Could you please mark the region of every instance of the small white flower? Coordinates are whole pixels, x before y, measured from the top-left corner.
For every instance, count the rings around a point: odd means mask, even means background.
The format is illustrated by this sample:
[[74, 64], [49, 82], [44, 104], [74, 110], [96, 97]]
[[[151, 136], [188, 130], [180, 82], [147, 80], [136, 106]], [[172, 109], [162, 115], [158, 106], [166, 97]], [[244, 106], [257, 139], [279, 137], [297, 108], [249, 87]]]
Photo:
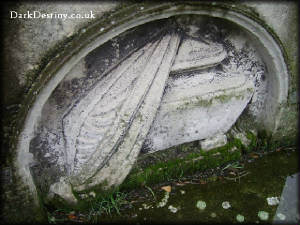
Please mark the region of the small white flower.
[[286, 216], [284, 214], [280, 213], [278, 213], [277, 216], [280, 220], [285, 220], [286, 218]]
[[100, 29], [101, 32], [105, 30], [104, 29], [103, 27], [101, 28]]
[[169, 192], [165, 192], [164, 198], [161, 200], [162, 201], [157, 204], [157, 208], [163, 207], [167, 204], [169, 197]]
[[180, 190], [180, 192], [182, 195], [186, 193], [185, 192], [184, 190]]
[[217, 216], [216, 213], [214, 213], [214, 212], [209, 215], [213, 218], [215, 218]]
[[222, 207], [225, 209], [229, 209], [231, 206], [229, 202], [227, 201], [226, 201], [222, 203]]
[[140, 10], [143, 10], [144, 8], [145, 7], [140, 7]]
[[176, 213], [178, 210], [179, 209], [171, 205], [170, 204], [168, 208], [172, 213]]
[[267, 198], [267, 201], [268, 205], [272, 206], [277, 205], [278, 205], [280, 200], [279, 199], [278, 197], [271, 197]]
[[260, 219], [265, 221], [268, 220], [269, 216], [269, 213], [264, 211], [259, 211], [258, 214], [258, 216]]
[[244, 222], [244, 216], [239, 214], [236, 216], [236, 220], [239, 222]]
[[197, 200], [196, 206], [198, 209], [203, 210], [206, 208], [206, 203], [203, 201], [199, 200], [198, 202]]

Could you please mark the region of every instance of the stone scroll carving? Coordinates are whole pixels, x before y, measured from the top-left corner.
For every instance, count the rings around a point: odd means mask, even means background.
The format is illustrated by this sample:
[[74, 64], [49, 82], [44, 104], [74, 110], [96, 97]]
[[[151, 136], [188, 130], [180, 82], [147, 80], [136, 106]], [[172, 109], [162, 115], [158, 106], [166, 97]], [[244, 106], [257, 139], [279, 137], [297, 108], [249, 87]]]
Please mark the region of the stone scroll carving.
[[72, 193], [71, 187], [78, 192], [103, 183], [107, 187], [120, 184], [130, 171], [141, 149], [149, 153], [187, 142], [209, 138], [227, 132], [239, 117], [255, 93], [256, 78], [246, 61], [238, 66], [231, 52], [220, 43], [210, 39], [202, 38], [195, 26], [190, 26], [189, 31], [183, 32], [174, 31], [166, 33], [147, 43], [126, 57], [105, 73], [102, 79], [91, 87], [84, 96], [73, 102], [64, 113], [61, 119], [62, 138], [66, 175], [50, 186], [50, 193], [55, 193], [70, 201], [76, 201]]

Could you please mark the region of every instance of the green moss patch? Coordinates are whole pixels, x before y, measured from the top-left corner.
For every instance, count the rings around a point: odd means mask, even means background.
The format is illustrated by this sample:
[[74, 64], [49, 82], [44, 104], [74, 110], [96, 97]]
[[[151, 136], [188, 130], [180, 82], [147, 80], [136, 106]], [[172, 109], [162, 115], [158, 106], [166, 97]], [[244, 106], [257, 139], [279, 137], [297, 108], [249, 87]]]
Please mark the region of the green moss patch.
[[[139, 160], [126, 179], [120, 187], [122, 190], [127, 190], [166, 181], [168, 181], [182, 178], [187, 175], [190, 175], [196, 172], [202, 171], [219, 166], [231, 161], [235, 161], [240, 159], [242, 152], [233, 140], [226, 145], [206, 152], [201, 150], [200, 146], [195, 145], [195, 143], [190, 143], [171, 148], [166, 150], [162, 153], [158, 152], [143, 156]], [[172, 153], [168, 154], [173, 151], [176, 152], [173, 156], [173, 160], [169, 158]], [[175, 159], [176, 154], [179, 156]]]

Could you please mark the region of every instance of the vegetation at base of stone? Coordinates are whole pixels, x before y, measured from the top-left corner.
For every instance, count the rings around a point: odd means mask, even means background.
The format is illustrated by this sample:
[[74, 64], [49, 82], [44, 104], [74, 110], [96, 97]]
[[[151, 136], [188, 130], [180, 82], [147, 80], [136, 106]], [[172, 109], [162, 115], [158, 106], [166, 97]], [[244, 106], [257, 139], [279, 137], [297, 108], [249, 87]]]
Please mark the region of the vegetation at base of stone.
[[[156, 204], [164, 196], [164, 192], [161, 188], [165, 183], [155, 186], [151, 186], [152, 194], [146, 185], [138, 190], [134, 190], [130, 192], [125, 196], [126, 191], [118, 189], [114, 189], [104, 199], [104, 203], [100, 203], [104, 198], [99, 197], [101, 192], [97, 193], [95, 198], [89, 198], [85, 201], [92, 203], [84, 208], [57, 209], [63, 215], [59, 218], [55, 212], [49, 213], [49, 223], [71, 222], [87, 222], [92, 223], [101, 222], [103, 223], [115, 221], [142, 221], [146, 216], [148, 223], [150, 218], [153, 218], [152, 222], [162, 219], [165, 221], [169, 220], [176, 223], [184, 219], [197, 220], [205, 222], [217, 222], [232, 221], [236, 214], [242, 212], [247, 222], [258, 220], [257, 213], [260, 210], [265, 210], [271, 214], [270, 219], [275, 215], [276, 207], [267, 205], [266, 198], [272, 196], [280, 196], [287, 175], [291, 175], [298, 171], [297, 166], [298, 151], [294, 148], [287, 148], [280, 151], [273, 151], [265, 157], [259, 158], [253, 163], [247, 163], [248, 159], [252, 159], [255, 157], [249, 156], [240, 163], [235, 161], [219, 169], [224, 170], [233, 168], [249, 172], [247, 177], [243, 178], [243, 182], [220, 179], [220, 182], [214, 182], [221, 178], [215, 175], [206, 179], [201, 177], [199, 181], [205, 181], [205, 183], [192, 184], [184, 183], [185, 179], [179, 182], [180, 186], [177, 186], [178, 181], [166, 183], [172, 186], [172, 195], [170, 198], [169, 203], [180, 209], [179, 214], [167, 213], [164, 218], [160, 218], [162, 214], [162, 210], [168, 212], [168, 209], [157, 209]], [[125, 200], [129, 200], [119, 207], [120, 215], [115, 209], [109, 214], [104, 210], [100, 210], [92, 205], [97, 206], [96, 200], [101, 205], [105, 205], [108, 197], [112, 195], [114, 199], [118, 199], [117, 194], [122, 192]], [[193, 215], [199, 215], [199, 211], [195, 207], [195, 203], [200, 199], [204, 200], [207, 205], [206, 210], [201, 212], [201, 217], [194, 218]], [[230, 202], [232, 207], [225, 212], [220, 203], [225, 200]], [[211, 212], [215, 212], [218, 217], [210, 217]], [[153, 194], [157, 196], [157, 200], [152, 198]], [[279, 164], [282, 169], [278, 171]], [[256, 176], [259, 172], [262, 176]], [[184, 190], [185, 194], [179, 193]], [[154, 205], [154, 209], [149, 207]], [[276, 176], [273, 175], [276, 170]], [[183, 214], [183, 218], [179, 216]]]
[[[280, 196], [287, 176], [291, 175], [297, 172], [297, 160], [300, 152], [283, 150], [270, 153], [262, 157], [257, 158], [250, 163], [246, 162], [253, 157], [250, 157], [244, 161], [244, 168], [238, 171], [246, 171], [250, 173], [241, 179], [241, 182], [230, 180], [223, 180], [218, 178], [216, 182], [210, 182], [204, 183], [179, 185], [172, 182], [162, 185], [171, 185], [172, 189], [167, 207], [163, 208], [143, 209], [137, 213], [137, 217], [132, 218], [132, 224], [141, 221], [148, 221], [148, 223], [173, 223], [177, 224], [184, 223], [198, 224], [205, 223], [211, 224], [220, 223], [236, 223], [236, 214], [244, 215], [245, 223], [249, 224], [262, 223], [258, 216], [258, 212], [263, 210], [269, 213], [269, 219], [266, 223], [271, 223], [277, 207], [268, 205], [266, 199], [267, 197], [276, 196]], [[148, 197], [147, 199], [141, 199], [141, 203], [137, 203], [132, 206], [135, 208], [143, 207], [143, 204], [154, 205], [152, 199]], [[206, 203], [206, 209], [201, 211], [195, 205], [200, 199]], [[122, 211], [122, 218], [127, 218], [128, 214], [134, 215], [135, 212], [131, 209]], [[168, 210], [168, 205], [172, 205], [179, 209], [178, 213], [173, 213]], [[223, 201], [228, 201], [231, 205], [230, 209], [225, 209], [221, 206]], [[154, 188], [155, 193], [161, 193], [162, 184]], [[147, 190], [143, 188], [142, 196], [146, 196]], [[180, 193], [183, 189], [185, 194]], [[210, 215], [214, 212], [214, 216]], [[278, 168], [281, 168], [279, 172]]]
[[[200, 146], [195, 143], [189, 143], [168, 149], [163, 152], [152, 153], [141, 157], [141, 162], [137, 162], [136, 166], [132, 170], [120, 187], [121, 190], [128, 190], [167, 181], [175, 180], [179, 180], [183, 177], [201, 171], [218, 167], [228, 163], [240, 160], [242, 156], [254, 151], [263, 152], [273, 151], [279, 148], [285, 147], [298, 146], [298, 144], [292, 141], [288, 141], [286, 142], [274, 140], [271, 134], [264, 130], [258, 131], [257, 136], [253, 133], [249, 131], [246, 132], [246, 137], [250, 142], [247, 146], [243, 145], [241, 140], [232, 136], [228, 135], [229, 142], [224, 146], [212, 150], [206, 151], [201, 150]], [[172, 152], [177, 152], [177, 153], [172, 157]], [[167, 160], [171, 157], [173, 159]]]
[[[153, 200], [157, 198], [151, 188], [155, 184], [176, 181], [183, 181], [187, 177], [194, 174], [218, 167], [225, 169], [230, 168], [240, 169], [241, 165], [239, 162], [240, 158], [247, 157], [251, 151], [260, 153], [273, 151], [281, 148], [283, 143], [275, 142], [267, 131], [259, 131], [257, 135], [249, 131], [245, 135], [250, 142], [249, 146], [244, 146], [240, 140], [232, 136], [228, 135], [228, 143], [224, 146], [207, 151], [203, 151], [197, 142], [188, 143], [173, 147], [164, 151], [155, 153], [142, 155], [131, 172], [123, 183], [119, 187], [115, 187], [108, 190], [104, 189], [105, 184], [99, 185], [88, 190], [80, 192], [72, 191], [79, 202], [75, 205], [70, 205], [61, 198], [57, 196], [49, 202], [45, 202], [45, 206], [49, 212], [60, 212], [65, 215], [71, 212], [80, 212], [88, 216], [88, 222], [99, 222], [99, 219], [104, 217], [107, 218], [117, 214], [122, 214], [120, 209], [132, 204], [126, 200], [128, 191], [146, 188], [153, 197]], [[56, 220], [51, 214], [47, 214], [49, 223], [57, 223], [67, 221], [66, 218], [63, 220]], [[207, 178], [207, 181], [215, 181], [215, 176]], [[171, 157], [171, 160], [168, 160], [167, 156]], [[174, 155], [169, 154], [175, 151]]]
[[[74, 195], [78, 198], [78, 203], [75, 205], [71, 205], [61, 198], [56, 195], [51, 201], [46, 203], [46, 207], [47, 207], [49, 211], [56, 213], [57, 212], [64, 214], [72, 214], [72, 212], [78, 211], [88, 215], [88, 220], [92, 222], [98, 222], [99, 218], [103, 216], [110, 216], [115, 213], [120, 214], [120, 208], [124, 205], [129, 203], [126, 200], [126, 193], [119, 191], [119, 188], [113, 188], [109, 190], [104, 191], [99, 187], [92, 190], [87, 191], [81, 192], [74, 192]], [[58, 220], [53, 217], [48, 212], [48, 222], [50, 223], [65, 222], [65, 219]], [[93, 190], [97, 190], [97, 195]]]
[[91, 208], [90, 215], [91, 217], [95, 216], [100, 215], [103, 213], [110, 215], [111, 215], [112, 212], [116, 212], [116, 213], [120, 214], [120, 207], [125, 204], [127, 204], [126, 198], [126, 194], [122, 192], [116, 191], [118, 192], [110, 193], [109, 195], [103, 196], [104, 195], [96, 196], [96, 197], [91, 203]]
[[226, 145], [206, 152], [200, 149], [200, 147], [194, 146], [190, 144], [181, 146], [183, 151], [191, 150], [192, 152], [183, 157], [175, 159], [163, 161], [159, 161], [152, 165], [150, 165], [145, 168], [142, 166], [138, 166], [134, 168], [120, 187], [120, 189], [124, 190], [128, 190], [166, 181], [179, 180], [185, 176], [190, 175], [199, 171], [203, 171], [209, 169], [222, 165], [228, 162], [235, 161], [239, 160], [241, 156], [241, 150], [236, 148], [235, 142], [230, 142]]

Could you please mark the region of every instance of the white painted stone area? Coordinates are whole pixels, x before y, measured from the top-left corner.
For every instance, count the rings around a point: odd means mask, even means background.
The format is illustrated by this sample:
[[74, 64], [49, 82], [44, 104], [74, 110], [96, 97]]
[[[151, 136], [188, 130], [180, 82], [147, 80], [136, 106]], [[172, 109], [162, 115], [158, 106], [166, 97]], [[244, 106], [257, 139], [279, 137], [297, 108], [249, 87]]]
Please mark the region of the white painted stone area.
[[207, 44], [207, 43], [197, 41], [193, 39], [185, 39], [182, 43], [178, 51], [178, 53], [171, 70], [171, 72], [175, 73], [192, 70], [196, 68], [197, 69], [202, 69], [210, 67], [219, 64], [227, 55], [222, 45], [214, 43]]
[[[136, 158], [153, 121], [161, 100], [166, 82], [169, 75], [180, 39], [178, 35], [167, 35], [154, 43], [148, 45], [126, 60], [113, 71], [105, 77], [104, 81], [95, 86], [81, 101], [73, 106], [64, 118], [64, 132], [66, 144], [66, 163], [69, 167], [70, 181], [75, 190], [83, 190], [92, 186], [106, 181], [108, 186], [119, 184], [123, 181], [130, 170]], [[64, 185], [64, 183], [55, 183], [52, 187]]]
[[204, 140], [200, 141], [200, 145], [202, 150], [207, 151], [211, 149], [223, 146], [227, 144], [227, 139], [226, 135], [222, 134], [219, 134], [211, 138], [208, 138]]
[[[106, 134], [112, 127], [114, 122], [117, 118], [117, 113], [120, 109], [133, 88], [135, 79], [140, 75], [157, 45], [157, 44], [149, 45], [134, 54], [128, 59], [122, 63], [119, 67], [106, 77], [103, 81], [98, 83], [76, 106], [72, 106], [69, 112], [65, 116], [63, 121], [65, 141], [66, 141], [66, 162], [69, 167], [70, 174], [77, 174], [82, 164], [88, 161], [89, 157], [96, 151], [97, 147], [104, 137], [106, 135], [107, 139], [109, 139]], [[103, 158], [106, 152], [102, 150]], [[148, 50], [146, 54], [144, 50]], [[131, 113], [129, 110], [127, 114]]]
[[179, 47], [181, 35], [175, 34], [166, 35], [159, 40], [149, 43], [121, 62], [79, 100], [73, 103], [65, 113], [62, 120], [65, 165], [67, 170], [67, 176], [59, 182], [53, 183], [49, 191], [64, 196], [67, 201], [73, 201], [70, 185], [77, 191], [81, 191], [99, 184], [104, 184], [108, 187], [121, 184], [131, 169], [138, 155], [143, 144], [146, 143], [151, 152], [168, 148], [182, 143], [205, 139], [201, 147], [206, 150], [227, 144], [224, 133], [228, 131], [238, 118], [249, 102], [255, 90], [253, 75], [248, 71], [243, 74], [243, 68], [236, 69], [235, 62], [229, 60], [229, 64], [222, 69], [216, 69], [216, 65], [221, 64], [227, 54], [225, 50], [221, 45], [210, 41], [206, 42], [190, 37], [185, 37]]
[[149, 146], [151, 152], [168, 148], [172, 146], [184, 143], [213, 137], [219, 134], [223, 134], [229, 130], [236, 121], [247, 105], [251, 98], [254, 90], [254, 82], [243, 75], [238, 73], [234, 74], [230, 74], [214, 75], [210, 74], [197, 74], [191, 77], [170, 78], [169, 83], [170, 88], [165, 95], [158, 113], [149, 133], [146, 142]]
[[[63, 117], [63, 132], [65, 143], [65, 157], [68, 174], [75, 190], [83, 190], [89, 187], [106, 181], [108, 186], [120, 184], [129, 172], [149, 131], [151, 124], [154, 131], [152, 140], [150, 134], [151, 150], [161, 150], [182, 143], [211, 137], [218, 133], [224, 133], [231, 127], [247, 104], [254, 90], [253, 81], [235, 70], [226, 72], [216, 71], [213, 67], [221, 62], [227, 54], [222, 45], [211, 42], [204, 43], [200, 40], [196, 41], [186, 36], [177, 53], [180, 38], [178, 34], [164, 36], [161, 40], [148, 44], [122, 62], [104, 78], [78, 102], [73, 104]], [[164, 97], [163, 93], [166, 86], [167, 88]], [[156, 113], [160, 105], [160, 111]], [[210, 72], [206, 71], [211, 67]]]
[[77, 203], [77, 199], [75, 197], [72, 192], [72, 189], [68, 182], [63, 178], [61, 178], [59, 183], [57, 183], [53, 184], [50, 188], [49, 195], [48, 197], [50, 198], [54, 197], [54, 194], [56, 194], [60, 196], [64, 196], [62, 197], [67, 201], [71, 203]]

